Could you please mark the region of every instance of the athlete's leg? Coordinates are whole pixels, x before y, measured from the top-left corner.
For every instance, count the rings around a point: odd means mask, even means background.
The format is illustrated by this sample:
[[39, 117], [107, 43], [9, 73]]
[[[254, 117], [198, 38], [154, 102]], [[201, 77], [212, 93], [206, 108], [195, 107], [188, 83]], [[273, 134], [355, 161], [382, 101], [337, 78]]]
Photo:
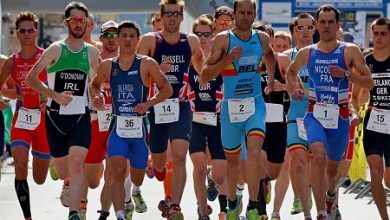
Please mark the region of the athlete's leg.
[[327, 158], [325, 149], [324, 145], [320, 142], [315, 142], [310, 145], [310, 149], [313, 155], [313, 159], [311, 163], [311, 174], [310, 174], [313, 193], [316, 204], [317, 212], [324, 211], [325, 209], [325, 202], [326, 188], [325, 173]]
[[290, 168], [290, 155], [288, 152], [285, 154], [285, 158], [283, 164], [277, 164], [268, 162], [267, 168], [269, 172], [268, 176], [272, 179], [276, 176], [274, 175], [277, 174], [276, 178], [275, 189], [274, 205], [273, 212], [275, 212], [279, 213], [286, 193], [289, 186], [290, 180], [289, 170]]
[[88, 149], [84, 147], [80, 146], [71, 146], [69, 149], [69, 153], [68, 157], [69, 161], [69, 167], [68, 167], [71, 180], [70, 181], [70, 208], [69, 206], [70, 211], [75, 211], [79, 210], [83, 185], [84, 181], [84, 168], [83, 168], [85, 157], [88, 151]]
[[185, 140], [180, 139], [176, 139], [171, 141], [172, 152], [173, 171], [171, 183], [172, 201], [173, 204], [180, 204], [182, 197], [185, 185], [186, 179], [186, 157], [188, 150], [189, 146], [189, 142]]

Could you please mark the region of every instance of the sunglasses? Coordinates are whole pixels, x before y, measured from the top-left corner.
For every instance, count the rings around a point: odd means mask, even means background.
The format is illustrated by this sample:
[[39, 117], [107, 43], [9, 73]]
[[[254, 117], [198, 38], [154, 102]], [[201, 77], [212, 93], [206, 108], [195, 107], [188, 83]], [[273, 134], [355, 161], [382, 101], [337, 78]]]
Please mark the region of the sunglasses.
[[299, 26], [297, 26], [295, 27], [297, 31], [302, 32], [306, 29], [306, 30], [310, 32], [314, 30], [315, 27], [312, 25], [305, 26], [301, 25]]
[[194, 32], [195, 35], [199, 37], [199, 38], [203, 36], [206, 37], [206, 38], [211, 36], [212, 34], [212, 32]]
[[173, 17], [172, 16], [177, 18], [178, 17], [182, 16], [184, 14], [178, 11], [172, 11], [174, 12], [170, 11], [165, 11], [163, 14], [163, 16], [169, 17]]
[[232, 20], [220, 19], [216, 19], [216, 24], [220, 25], [224, 25], [229, 26], [233, 24], [233, 21]]
[[70, 23], [74, 24], [81, 23], [83, 24], [87, 22], [88, 20], [88, 18], [84, 17], [68, 17], [70, 18], [66, 18], [66, 22], [67, 21]]
[[19, 31], [18, 32], [22, 34], [26, 34], [27, 33], [32, 34], [30, 33], [34, 33], [38, 30], [31, 28], [21, 28], [17, 30]]
[[109, 39], [117, 39], [118, 37], [118, 33], [116, 32], [104, 32], [100, 35], [104, 38]]

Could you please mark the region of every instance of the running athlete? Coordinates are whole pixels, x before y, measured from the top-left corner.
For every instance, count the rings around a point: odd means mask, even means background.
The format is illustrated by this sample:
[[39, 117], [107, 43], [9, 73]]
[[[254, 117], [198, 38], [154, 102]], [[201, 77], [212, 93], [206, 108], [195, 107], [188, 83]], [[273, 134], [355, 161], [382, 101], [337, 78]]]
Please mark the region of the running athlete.
[[151, 19], [152, 29], [153, 33], [154, 32], [162, 31], [163, 29], [163, 24], [162, 19], [160, 14], [154, 14]]
[[[113, 168], [113, 180], [111, 188], [111, 196], [116, 214], [117, 219], [125, 219], [124, 214], [124, 190], [123, 186], [126, 175], [127, 165], [127, 160], [130, 160], [131, 170], [131, 180], [136, 186], [140, 186], [143, 181], [148, 158], [148, 149], [145, 138], [147, 134], [143, 119], [149, 108], [161, 102], [167, 98], [172, 94], [172, 89], [166, 78], [159, 70], [158, 63], [149, 57], [143, 56], [136, 54], [136, 49], [140, 34], [140, 30], [138, 25], [131, 21], [124, 21], [119, 24], [118, 29], [119, 56], [102, 62], [99, 67], [99, 73], [92, 83], [91, 92], [91, 96], [94, 97], [94, 105], [98, 108], [103, 107], [103, 99], [99, 94], [102, 83], [105, 79], [109, 80], [112, 92], [113, 112], [114, 116], [108, 142], [108, 153], [109, 161]], [[154, 81], [159, 89], [159, 92], [155, 96], [148, 100], [147, 99], [148, 88], [150, 80]]]
[[[209, 216], [207, 203], [205, 182], [207, 174], [207, 166], [206, 145], [211, 157], [212, 171], [213, 180], [217, 185], [222, 185], [225, 179], [226, 163], [226, 158], [222, 147], [220, 131], [220, 122], [219, 118], [220, 106], [222, 98], [222, 78], [219, 77], [206, 84], [200, 84], [199, 79], [199, 75], [191, 65], [189, 73], [189, 83], [191, 90], [189, 97], [193, 114], [192, 131], [191, 142], [189, 147], [189, 151], [194, 167], [193, 175], [194, 181], [194, 186], [199, 212], [199, 219], [210, 219]], [[209, 56], [214, 29], [213, 23], [208, 18], [203, 16], [196, 19], [193, 25], [193, 33], [199, 37], [202, 50], [205, 56]], [[226, 206], [226, 202], [223, 204]]]
[[[0, 182], [1, 180], [1, 172], [2, 168], [3, 158], [5, 147], [5, 143], [4, 138], [5, 140], [5, 134], [4, 129], [5, 131], [4, 119], [2, 110], [1, 109], [0, 116]], [[4, 63], [7, 58], [7, 57], [1, 54], [0, 55], [0, 69], [2, 69]], [[1, 99], [0, 100], [0, 109], [6, 108], [7, 106], [7, 102]]]
[[[374, 82], [374, 88], [370, 89], [369, 109], [364, 118], [364, 130], [363, 139], [364, 147], [370, 169], [371, 179], [371, 192], [380, 215], [381, 219], [388, 220], [387, 201], [387, 195], [382, 184], [383, 175], [386, 187], [390, 188], [390, 98], [390, 93], [389, 89], [390, 83], [390, 21], [388, 18], [380, 17], [375, 20], [371, 26], [373, 37], [373, 52], [366, 57], [366, 62], [371, 71]], [[354, 89], [354, 96], [358, 97], [358, 101], [363, 89]], [[355, 102], [356, 107], [360, 104]], [[383, 165], [383, 158], [385, 162]]]
[[[294, 200], [292, 214], [297, 214], [303, 210], [304, 215], [307, 220], [311, 219], [310, 210], [310, 200], [309, 185], [310, 185], [308, 144], [304, 134], [303, 120], [308, 104], [308, 98], [309, 78], [307, 66], [303, 66], [299, 71], [297, 76], [303, 85], [304, 93], [304, 97], [299, 100], [290, 99], [290, 108], [287, 114], [288, 125], [287, 126], [287, 147], [291, 156], [290, 169], [291, 182], [296, 191], [298, 198]], [[314, 17], [307, 13], [302, 13], [293, 18], [291, 32], [295, 37], [297, 46], [284, 52], [294, 61], [299, 50], [312, 44], [313, 42], [313, 35], [315, 31], [315, 21]]]
[[[360, 87], [368, 89], [372, 88], [373, 84], [368, 67], [365, 63], [361, 51], [356, 45], [337, 41], [336, 37], [336, 33], [340, 26], [339, 18], [340, 13], [333, 5], [323, 5], [317, 11], [317, 23], [316, 27], [320, 35], [320, 41], [316, 44], [304, 48], [299, 51], [295, 59], [291, 65], [287, 74], [287, 78], [292, 90], [292, 98], [297, 100], [304, 97], [304, 88], [302, 84], [298, 79], [300, 69], [307, 65], [309, 76], [309, 105], [304, 120], [304, 126], [306, 131], [309, 148], [313, 154], [313, 159], [311, 165], [311, 182], [318, 214], [317, 219], [327, 219], [327, 214], [334, 216], [335, 207], [336, 190], [338, 171], [340, 162], [343, 158], [348, 141], [349, 127], [348, 91], [350, 82], [354, 83]], [[357, 72], [349, 72], [353, 67]]]
[[[96, 72], [99, 58], [99, 51], [93, 46], [83, 42], [82, 38], [85, 32], [88, 19], [88, 9], [83, 3], [75, 2], [70, 2], [65, 9], [65, 19], [64, 24], [68, 29], [68, 35], [66, 39], [52, 44], [43, 54], [40, 59], [27, 76], [26, 83], [31, 87], [49, 98], [47, 106], [46, 123], [46, 130], [51, 153], [58, 176], [63, 180], [70, 175], [70, 196], [69, 219], [79, 219], [78, 211], [81, 199], [81, 191], [84, 178], [83, 164], [91, 141], [91, 130], [90, 115], [88, 111], [89, 101], [88, 102], [87, 84]], [[38, 74], [47, 67], [48, 77], [48, 87], [38, 80]]]
[[[160, 11], [164, 26], [162, 32], [151, 32], [142, 37], [139, 44], [138, 53], [152, 56], [160, 65], [160, 69], [164, 72], [173, 88], [173, 94], [170, 98], [151, 109], [149, 117], [150, 125], [150, 149], [152, 157], [154, 174], [156, 178], [160, 181], [164, 180], [166, 173], [165, 162], [166, 164], [166, 154], [168, 139], [171, 142], [173, 169], [171, 184], [172, 205], [171, 205], [168, 218], [183, 219], [184, 217], [181, 211], [180, 204], [186, 180], [186, 156], [189, 146], [191, 135], [191, 128], [192, 114], [188, 100], [188, 68], [191, 61], [195, 68], [199, 73], [204, 62], [203, 56], [200, 46], [199, 40], [194, 34], [184, 34], [179, 31], [180, 25], [183, 20], [184, 0], [162, 0], [160, 3]], [[152, 98], [157, 89], [153, 85], [153, 81], [149, 94]]]
[[[45, 182], [50, 161], [50, 155], [49, 148], [46, 137], [45, 122], [45, 113], [46, 97], [42, 96], [34, 90], [27, 86], [25, 80], [27, 74], [30, 70], [40, 58], [44, 50], [38, 47], [36, 43], [38, 24], [38, 17], [32, 12], [26, 11], [18, 14], [15, 23], [17, 30], [17, 36], [21, 46], [21, 50], [13, 55], [5, 61], [0, 77], [0, 85], [2, 85], [10, 75], [16, 84], [17, 99], [16, 108], [12, 123], [11, 132], [11, 150], [15, 165], [15, 188], [18, 200], [23, 212], [24, 219], [31, 219], [31, 214], [29, 188], [27, 180], [28, 171], [29, 149], [32, 148], [33, 162], [33, 177], [35, 182], [40, 185]], [[39, 80], [43, 83], [47, 83], [47, 75], [45, 70], [42, 70], [39, 75]]]
[[233, 10], [230, 8], [226, 6], [222, 6], [214, 10], [214, 17], [215, 33], [217, 34], [223, 31], [228, 30], [232, 28], [234, 24]]
[[101, 42], [95, 41], [92, 38], [92, 32], [95, 27], [95, 21], [94, 17], [92, 13], [89, 13], [88, 18], [86, 30], [84, 36], [83, 34], [83, 38], [84, 42], [86, 42], [98, 48], [101, 53], [102, 50], [102, 46]]
[[259, 156], [265, 135], [265, 118], [266, 112], [264, 100], [262, 95], [261, 80], [260, 74], [262, 63], [266, 63], [266, 68], [268, 72], [268, 81], [269, 93], [273, 90], [275, 63], [275, 56], [269, 42], [269, 38], [265, 33], [256, 31], [251, 29], [252, 24], [256, 16], [256, 2], [249, 0], [236, 0], [234, 3], [234, 17], [237, 25], [231, 30], [222, 32], [215, 37], [211, 51], [201, 75], [201, 82], [205, 83], [215, 78], [221, 73], [224, 84], [224, 100], [222, 101], [221, 118], [221, 128], [222, 142], [227, 158], [228, 202], [227, 219], [239, 219], [236, 192], [236, 184], [238, 179], [238, 175], [241, 146], [241, 141], [245, 136], [248, 153], [246, 170], [249, 193], [249, 202], [246, 213], [247, 219], [258, 219], [259, 216], [257, 208], [258, 204], [257, 198], [260, 176], [258, 170], [260, 166]]

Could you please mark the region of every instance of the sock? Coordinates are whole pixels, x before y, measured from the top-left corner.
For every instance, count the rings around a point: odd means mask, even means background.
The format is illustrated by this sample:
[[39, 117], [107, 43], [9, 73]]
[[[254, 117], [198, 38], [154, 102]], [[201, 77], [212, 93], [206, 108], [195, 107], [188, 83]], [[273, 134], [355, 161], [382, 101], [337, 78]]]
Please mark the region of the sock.
[[237, 195], [241, 195], [241, 197], [244, 189], [244, 185], [238, 184], [236, 186], [236, 193]]
[[166, 168], [167, 170], [166, 175], [164, 181], [164, 187], [165, 197], [171, 197], [171, 181], [173, 170], [173, 166], [172, 162], [167, 162], [166, 164]]
[[258, 201], [252, 201], [250, 199], [247, 207], [247, 211], [248, 210], [254, 209], [258, 207]]
[[115, 212], [116, 219], [117, 218], [125, 219], [125, 217], [123, 211], [124, 210], [119, 210]]
[[227, 209], [226, 211], [227, 205], [227, 196], [225, 195], [219, 195], [218, 198], [219, 203], [220, 207], [220, 212], [224, 212], [227, 213]]
[[129, 176], [127, 176], [124, 183], [125, 193], [125, 201], [129, 201], [130, 200], [131, 202], [131, 189], [132, 183], [130, 178], [130, 174]]
[[16, 178], [14, 183], [17, 196], [18, 200], [23, 212], [24, 217], [27, 218], [31, 217], [30, 200], [29, 192], [29, 188], [27, 180], [18, 180]]
[[132, 195], [137, 195], [140, 191], [140, 186], [137, 186], [133, 184], [132, 193]]
[[264, 193], [264, 182], [265, 180], [263, 179], [261, 180], [260, 180], [258, 196], [258, 208], [257, 206], [260, 215], [262, 214], [266, 214], [266, 199]]
[[233, 200], [235, 201], [228, 200], [228, 206], [230, 210], [232, 210], [236, 208], [237, 204], [237, 199]]

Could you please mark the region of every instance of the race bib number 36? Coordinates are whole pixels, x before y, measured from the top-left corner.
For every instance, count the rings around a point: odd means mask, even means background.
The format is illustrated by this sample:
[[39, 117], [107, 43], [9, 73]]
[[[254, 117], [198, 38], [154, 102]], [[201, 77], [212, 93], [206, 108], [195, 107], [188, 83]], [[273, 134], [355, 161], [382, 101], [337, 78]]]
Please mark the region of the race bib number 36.
[[375, 108], [373, 108], [370, 114], [369, 119], [367, 124], [366, 129], [374, 131], [385, 134], [390, 134], [390, 111], [388, 110], [383, 110]]
[[255, 113], [255, 101], [253, 97], [249, 98], [243, 99], [229, 99], [228, 102], [228, 106], [230, 122], [234, 123], [237, 122], [241, 122], [245, 121]]
[[16, 129], [17, 128], [31, 130], [35, 130], [38, 126], [40, 123], [41, 118], [41, 114], [40, 110], [36, 109], [32, 109], [20, 108], [18, 114], [17, 120], [15, 124]]
[[179, 120], [179, 102], [178, 98], [173, 98], [175, 99], [166, 99], [165, 101], [155, 105], [154, 107], [155, 117], [155, 124], [159, 124], [175, 122]]
[[321, 124], [324, 128], [332, 129], [336, 129], [338, 128], [339, 110], [339, 105], [320, 103], [316, 103], [315, 105], [314, 103], [313, 115]]
[[117, 116], [117, 122], [116, 131], [119, 137], [126, 138], [140, 138], [143, 136], [142, 121], [142, 117], [138, 117], [134, 116], [135, 117], [129, 117]]

